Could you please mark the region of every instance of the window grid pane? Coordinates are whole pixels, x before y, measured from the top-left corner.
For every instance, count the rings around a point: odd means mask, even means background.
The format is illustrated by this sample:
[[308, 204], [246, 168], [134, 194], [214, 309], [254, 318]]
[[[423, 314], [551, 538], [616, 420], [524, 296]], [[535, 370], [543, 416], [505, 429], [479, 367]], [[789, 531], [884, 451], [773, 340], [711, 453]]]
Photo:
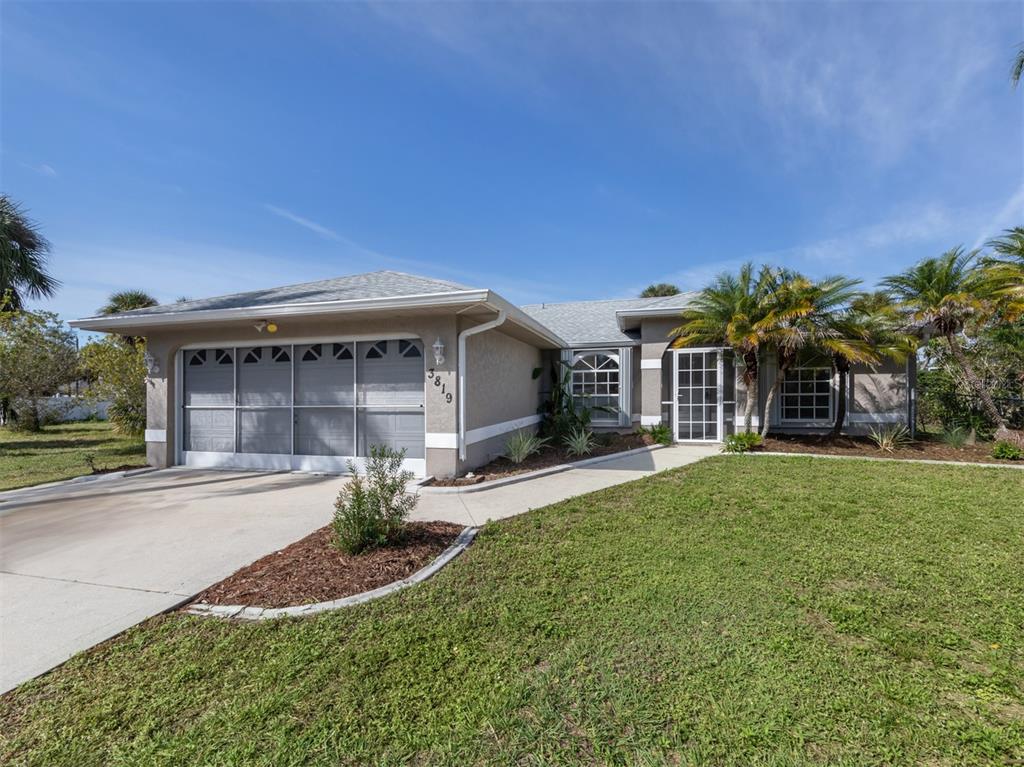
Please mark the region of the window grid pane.
[[783, 386], [781, 407], [783, 420], [810, 421], [829, 421], [832, 417], [832, 373], [829, 367], [802, 367], [790, 371]]

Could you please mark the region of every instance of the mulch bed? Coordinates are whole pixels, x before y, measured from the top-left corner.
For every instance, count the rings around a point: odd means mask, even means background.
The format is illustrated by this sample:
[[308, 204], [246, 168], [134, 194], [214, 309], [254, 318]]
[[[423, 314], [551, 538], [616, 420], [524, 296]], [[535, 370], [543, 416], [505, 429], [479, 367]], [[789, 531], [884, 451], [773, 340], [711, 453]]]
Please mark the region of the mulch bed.
[[997, 460], [991, 456], [992, 442], [982, 442], [957, 448], [929, 435], [920, 435], [916, 441], [891, 453], [880, 451], [875, 444], [865, 437], [841, 437], [833, 442], [828, 436], [808, 435], [774, 435], [767, 438], [762, 449], [771, 452], [810, 453], [867, 457], [878, 457], [904, 459], [917, 459], [987, 463], [1021, 464], [1021, 461]]
[[436, 486], [465, 486], [507, 477], [595, 457], [609, 455], [656, 444], [649, 436], [632, 433], [623, 434], [612, 432], [595, 433], [597, 444], [590, 454], [583, 456], [571, 456], [562, 446], [548, 446], [516, 465], [506, 458], [498, 458], [474, 470], [471, 477], [453, 478], [434, 478], [430, 484]]
[[406, 534], [400, 543], [352, 556], [333, 547], [331, 526], [327, 525], [285, 548], [261, 558], [199, 594], [190, 604], [201, 602], [212, 604], [266, 607], [281, 607], [329, 601], [371, 590], [405, 578], [430, 563], [451, 544], [463, 529], [460, 525], [442, 522], [411, 522], [406, 525]]

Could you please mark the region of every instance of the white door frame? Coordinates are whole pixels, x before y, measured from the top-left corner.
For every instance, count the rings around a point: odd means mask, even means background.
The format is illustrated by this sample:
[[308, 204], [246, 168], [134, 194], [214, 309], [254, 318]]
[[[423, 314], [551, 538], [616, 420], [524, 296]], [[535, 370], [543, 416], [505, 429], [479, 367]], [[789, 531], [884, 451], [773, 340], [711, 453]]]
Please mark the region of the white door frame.
[[[723, 376], [724, 370], [723, 347], [685, 347], [672, 350], [672, 381], [671, 385], [672, 423], [673, 442], [681, 442], [719, 443], [723, 441], [724, 419], [724, 385]], [[679, 440], [679, 404], [678, 400], [679, 388], [679, 356], [683, 353], [707, 353], [713, 351], [716, 355], [716, 387], [717, 395], [716, 408], [717, 422], [716, 437], [711, 439], [695, 439]]]

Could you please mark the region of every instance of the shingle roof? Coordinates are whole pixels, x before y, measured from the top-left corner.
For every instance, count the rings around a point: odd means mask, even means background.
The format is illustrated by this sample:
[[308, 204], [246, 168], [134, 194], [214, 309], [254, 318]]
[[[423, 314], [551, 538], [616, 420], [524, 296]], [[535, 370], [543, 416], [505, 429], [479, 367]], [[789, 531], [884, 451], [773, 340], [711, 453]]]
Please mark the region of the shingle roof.
[[692, 294], [683, 293], [673, 296], [652, 298], [618, 299], [538, 304], [522, 306], [522, 310], [572, 345], [584, 345], [604, 343], [629, 343], [639, 339], [638, 331], [624, 331], [619, 328], [616, 313], [622, 311], [659, 309], [682, 311]]
[[179, 314], [194, 311], [256, 307], [295, 303], [310, 303], [449, 293], [474, 290], [457, 283], [384, 270], [286, 286], [162, 305], [132, 311], [110, 317], [127, 317], [158, 314]]

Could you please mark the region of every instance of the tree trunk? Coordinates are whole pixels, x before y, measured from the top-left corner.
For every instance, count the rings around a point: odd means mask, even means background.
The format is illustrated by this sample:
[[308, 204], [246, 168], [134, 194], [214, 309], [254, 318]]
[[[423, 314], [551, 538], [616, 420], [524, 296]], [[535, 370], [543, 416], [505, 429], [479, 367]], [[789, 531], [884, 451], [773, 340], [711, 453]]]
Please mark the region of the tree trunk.
[[834, 360], [834, 368], [838, 377], [838, 399], [834, 423], [831, 435], [833, 440], [840, 438], [846, 418], [847, 412], [847, 387], [850, 364], [844, 360]]
[[969, 383], [975, 391], [982, 403], [984, 411], [996, 425], [996, 438], [1001, 439], [1011, 439], [1016, 440], [1020, 438], [1007, 428], [1006, 423], [998, 411], [990, 394], [968, 360], [954, 333], [948, 333], [946, 337], [953, 355]]
[[776, 393], [785, 377], [785, 371], [779, 367], [776, 377], [768, 391], [766, 399], [765, 409], [763, 415], [763, 420], [760, 433], [762, 437], [766, 437], [769, 429], [771, 409]]
[[758, 392], [759, 360], [756, 352], [744, 355], [744, 372], [743, 379], [746, 386], [746, 400], [744, 412], [744, 426], [745, 432], [750, 433], [752, 429], [752, 415], [757, 402]]

